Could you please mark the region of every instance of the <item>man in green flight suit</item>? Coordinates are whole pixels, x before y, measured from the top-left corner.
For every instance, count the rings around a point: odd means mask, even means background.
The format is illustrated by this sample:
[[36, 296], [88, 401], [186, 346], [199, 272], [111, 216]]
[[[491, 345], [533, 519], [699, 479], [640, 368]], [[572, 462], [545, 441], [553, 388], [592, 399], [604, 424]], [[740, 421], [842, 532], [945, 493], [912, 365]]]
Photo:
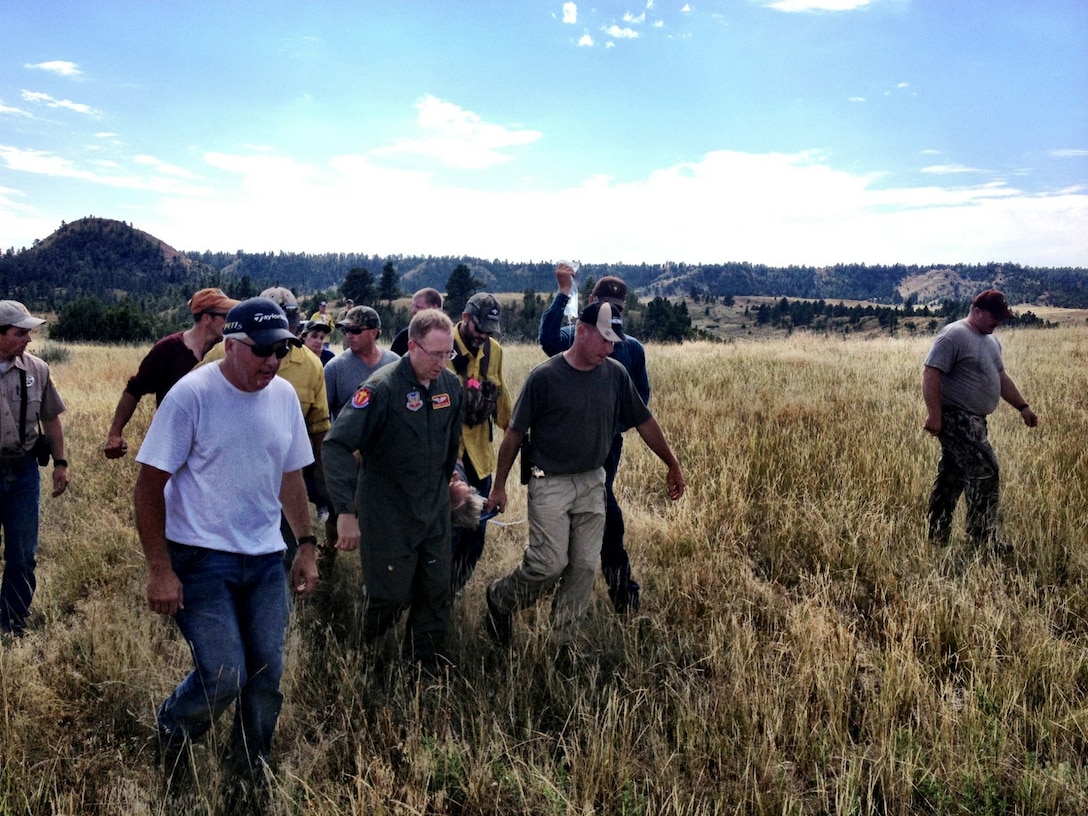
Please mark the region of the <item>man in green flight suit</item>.
[[408, 608], [405, 657], [428, 668], [442, 667], [442, 649], [450, 615], [451, 537], [449, 483], [455, 467], [461, 438], [462, 387], [456, 375], [447, 369], [454, 343], [452, 322], [443, 312], [431, 309], [419, 312], [410, 322], [408, 355], [372, 373], [342, 410], [322, 444], [327, 488], [337, 519], [337, 550], [359, 550], [367, 596], [362, 636], [369, 643], [388, 631]]

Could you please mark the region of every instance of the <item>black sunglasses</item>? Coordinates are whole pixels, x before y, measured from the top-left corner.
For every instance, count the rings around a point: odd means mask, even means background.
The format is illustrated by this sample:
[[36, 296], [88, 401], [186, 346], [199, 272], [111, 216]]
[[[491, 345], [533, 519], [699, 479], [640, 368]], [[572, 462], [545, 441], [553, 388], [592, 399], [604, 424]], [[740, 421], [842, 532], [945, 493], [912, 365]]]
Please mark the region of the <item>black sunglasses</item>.
[[267, 358], [275, 355], [276, 358], [282, 360], [289, 354], [290, 348], [286, 345], [279, 345], [273, 346], [252, 344], [240, 341], [243, 345], [247, 346], [254, 355], [260, 358]]
[[371, 330], [377, 327], [345, 327], [344, 329], [345, 333], [352, 335], [356, 335], [360, 334], [365, 331]]

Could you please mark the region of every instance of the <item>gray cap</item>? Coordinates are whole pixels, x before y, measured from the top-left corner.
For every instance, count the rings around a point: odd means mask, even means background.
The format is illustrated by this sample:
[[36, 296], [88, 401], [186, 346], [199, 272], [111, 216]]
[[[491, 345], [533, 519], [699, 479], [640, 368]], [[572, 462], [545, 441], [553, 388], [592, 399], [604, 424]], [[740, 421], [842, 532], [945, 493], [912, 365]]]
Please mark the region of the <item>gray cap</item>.
[[352, 307], [337, 323], [337, 327], [346, 328], [381, 329], [381, 325], [380, 316], [373, 308], [363, 305]]
[[259, 297], [271, 300], [282, 308], [286, 312], [293, 310], [298, 311], [298, 305], [296, 297], [287, 287], [278, 286], [267, 289], [260, 293]]
[[24, 329], [34, 329], [47, 321], [32, 316], [24, 305], [20, 302], [12, 300], [1, 300], [0, 305], [0, 326], [11, 326]]
[[487, 334], [500, 334], [500, 320], [501, 308], [495, 297], [489, 293], [483, 292], [472, 295], [467, 302], [463, 311], [472, 317], [478, 331]]

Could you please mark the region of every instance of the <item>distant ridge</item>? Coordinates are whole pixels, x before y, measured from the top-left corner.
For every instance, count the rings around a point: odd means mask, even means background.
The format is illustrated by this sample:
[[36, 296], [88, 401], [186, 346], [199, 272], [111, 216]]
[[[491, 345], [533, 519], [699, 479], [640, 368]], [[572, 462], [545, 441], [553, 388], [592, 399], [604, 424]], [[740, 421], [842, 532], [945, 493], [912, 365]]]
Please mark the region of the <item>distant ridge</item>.
[[[54, 309], [80, 297], [117, 298], [125, 295], [141, 301], [184, 302], [196, 289], [215, 284], [238, 295], [258, 291], [270, 285], [286, 285], [300, 295], [336, 290], [352, 268], [366, 267], [377, 279], [386, 263], [392, 263], [406, 292], [429, 286], [444, 290], [450, 272], [459, 264], [466, 264], [483, 289], [504, 293], [551, 292], [554, 287], [554, 260], [515, 261], [454, 256], [369, 255], [362, 253], [270, 253], [179, 251], [166, 241], [122, 221], [92, 216], [61, 225], [54, 233], [19, 252], [7, 250], [0, 259], [0, 294], [37, 308]], [[849, 264], [779, 267], [734, 261], [719, 263], [687, 263], [641, 264], [583, 263], [580, 280], [618, 275], [642, 298], [750, 296], [899, 303], [938, 304], [945, 300], [966, 300], [985, 287], [1003, 288], [1011, 302], [1088, 309], [1088, 270], [1081, 268], [1039, 268], [1007, 263], [929, 265], [883, 265]]]

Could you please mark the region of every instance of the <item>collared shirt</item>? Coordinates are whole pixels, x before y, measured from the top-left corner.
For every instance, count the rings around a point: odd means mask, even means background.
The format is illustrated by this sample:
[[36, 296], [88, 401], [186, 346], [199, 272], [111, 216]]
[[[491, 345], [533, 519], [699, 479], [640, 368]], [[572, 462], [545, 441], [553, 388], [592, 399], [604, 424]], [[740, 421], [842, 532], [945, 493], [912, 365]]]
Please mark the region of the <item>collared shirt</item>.
[[[29, 451], [38, 438], [38, 421], [54, 419], [64, 412], [65, 406], [51, 379], [49, 367], [45, 362], [31, 354], [25, 353], [15, 359], [0, 375], [0, 450], [7, 452]], [[22, 379], [19, 371], [26, 372], [27, 404], [24, 430], [25, 438], [21, 443], [18, 425], [21, 409]]]

